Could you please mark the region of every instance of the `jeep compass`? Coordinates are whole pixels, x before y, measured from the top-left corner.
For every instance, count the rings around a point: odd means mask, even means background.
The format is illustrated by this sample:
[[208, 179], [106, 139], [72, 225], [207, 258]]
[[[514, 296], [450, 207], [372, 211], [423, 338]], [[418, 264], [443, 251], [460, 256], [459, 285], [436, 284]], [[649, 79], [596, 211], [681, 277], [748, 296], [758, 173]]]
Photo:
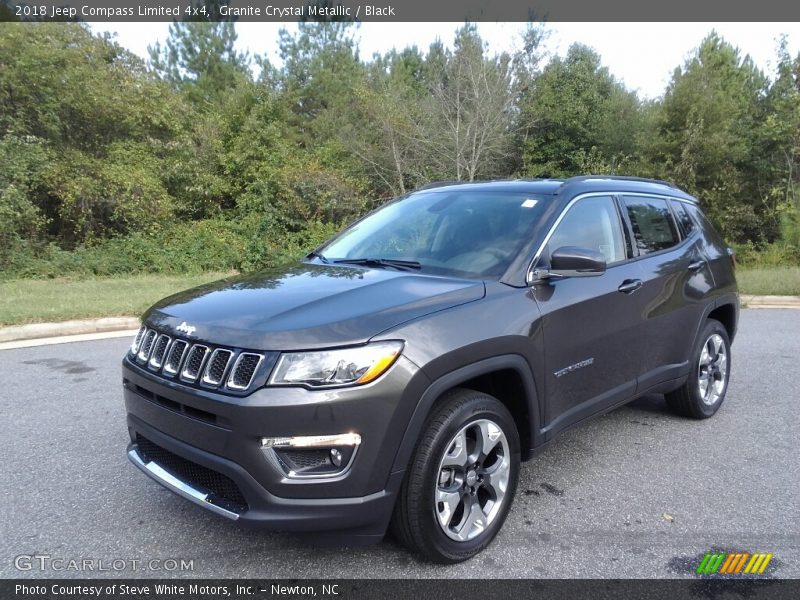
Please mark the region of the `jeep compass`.
[[631, 178], [590, 176], [558, 180], [506, 181], [431, 185], [383, 205], [289, 268], [219, 281], [168, 297], [148, 310], [122, 366], [132, 462], [155, 481], [219, 516], [242, 523], [352, 542], [378, 542], [389, 528], [410, 548], [436, 562], [458, 562], [477, 554], [492, 541], [509, 513], [522, 463], [567, 428], [646, 394], [664, 394], [669, 407], [679, 415], [700, 419], [712, 416], [725, 400], [739, 309], [733, 254], [708, 222], [694, 198], [667, 182]]

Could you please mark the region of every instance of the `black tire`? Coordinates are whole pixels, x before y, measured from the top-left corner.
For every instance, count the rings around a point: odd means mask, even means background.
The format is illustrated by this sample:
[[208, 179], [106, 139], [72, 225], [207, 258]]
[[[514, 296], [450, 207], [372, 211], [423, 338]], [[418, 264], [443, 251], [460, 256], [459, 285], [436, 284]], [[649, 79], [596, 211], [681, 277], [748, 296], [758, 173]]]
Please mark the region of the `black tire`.
[[[731, 368], [731, 357], [729, 336], [724, 326], [719, 322], [713, 319], [708, 319], [702, 329], [695, 343], [690, 359], [691, 369], [688, 379], [681, 387], [665, 395], [667, 403], [671, 410], [681, 416], [698, 419], [704, 419], [713, 416], [721, 406], [726, 396]], [[709, 368], [703, 368], [700, 364], [701, 358], [704, 348], [717, 335], [723, 344], [725, 359], [725, 372], [720, 375], [718, 370], [712, 373], [714, 380], [722, 383], [721, 393], [704, 397], [700, 385], [701, 368], [707, 372]]]
[[[410, 463], [395, 506], [391, 527], [393, 533], [406, 547], [432, 561], [442, 563], [456, 563], [469, 559], [487, 547], [501, 528], [511, 507], [516, 489], [520, 465], [520, 448], [519, 437], [513, 417], [502, 403], [493, 397], [473, 390], [455, 389], [446, 394], [428, 420], [420, 441]], [[488, 422], [497, 426], [505, 437], [510, 464], [503, 466], [503, 472], [508, 474], [507, 484], [497, 509], [484, 528], [471, 539], [460, 541], [449, 538], [436, 513], [444, 508], [444, 503], [435, 503], [435, 495], [440, 489], [442, 473], [440, 466], [445, 459], [445, 453], [452, 457], [454, 438], [463, 430], [467, 446], [477, 450], [478, 440], [470, 437], [470, 431], [480, 432], [480, 425]], [[453, 467], [451, 471], [445, 467], [451, 475], [451, 485], [465, 491], [454, 492], [462, 498], [459, 508], [467, 506], [466, 502], [485, 502], [496, 490], [491, 485], [491, 476], [479, 476], [476, 487], [468, 487], [468, 481], [474, 481], [475, 470]], [[504, 459], [498, 462], [498, 452], [504, 457], [505, 448], [501, 440], [489, 454], [484, 464], [505, 465]], [[464, 482], [457, 482], [454, 473], [458, 469]], [[452, 513], [454, 519], [459, 515], [457, 507]], [[460, 508], [463, 519], [466, 508]], [[495, 492], [494, 499], [501, 497]]]

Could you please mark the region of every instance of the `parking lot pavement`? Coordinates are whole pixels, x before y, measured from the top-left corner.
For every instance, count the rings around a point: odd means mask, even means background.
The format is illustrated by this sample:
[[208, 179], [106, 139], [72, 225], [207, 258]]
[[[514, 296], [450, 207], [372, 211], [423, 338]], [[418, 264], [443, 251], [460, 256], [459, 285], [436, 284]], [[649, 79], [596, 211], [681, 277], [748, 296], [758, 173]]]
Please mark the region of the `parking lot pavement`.
[[[739, 334], [733, 346], [733, 372], [727, 399], [717, 415], [706, 422], [681, 419], [668, 413], [661, 397], [647, 397], [565, 433], [551, 447], [523, 466], [516, 502], [503, 530], [488, 550], [469, 562], [445, 568], [416, 560], [391, 540], [364, 549], [319, 548], [287, 535], [246, 530], [206, 512], [161, 488], [130, 465], [125, 455], [127, 440], [119, 365], [129, 340], [117, 339], [0, 351], [0, 496], [3, 514], [0, 553], [0, 577], [64, 577], [106, 575], [157, 577], [171, 574], [165, 571], [131, 570], [131, 560], [169, 559], [192, 561], [193, 569], [180, 575], [200, 577], [673, 577], [689, 576], [699, 557], [711, 549], [775, 553], [769, 572], [780, 577], [800, 577], [800, 505], [799, 402], [800, 310], [743, 310]], [[35, 554], [67, 559], [126, 560], [125, 570], [96, 572], [16, 570], [14, 557]]]

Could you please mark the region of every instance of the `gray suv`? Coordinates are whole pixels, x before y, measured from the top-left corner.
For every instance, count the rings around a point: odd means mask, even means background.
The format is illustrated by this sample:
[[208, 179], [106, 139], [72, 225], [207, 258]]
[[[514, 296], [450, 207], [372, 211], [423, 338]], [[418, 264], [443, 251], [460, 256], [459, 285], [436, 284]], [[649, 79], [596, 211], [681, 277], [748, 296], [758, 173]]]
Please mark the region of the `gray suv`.
[[557, 180], [507, 181], [429, 186], [380, 207], [289, 268], [220, 281], [166, 298], [149, 309], [122, 367], [130, 439], [129, 458], [144, 473], [183, 497], [232, 521], [352, 543], [379, 541], [390, 527], [408, 547], [437, 562], [457, 562], [471, 557], [491, 543], [510, 511], [522, 463], [569, 427], [646, 394], [663, 393], [671, 410], [688, 417], [708, 418], [717, 411], [725, 398], [739, 309], [733, 254], [702, 214], [695, 199], [667, 182], [599, 176]]

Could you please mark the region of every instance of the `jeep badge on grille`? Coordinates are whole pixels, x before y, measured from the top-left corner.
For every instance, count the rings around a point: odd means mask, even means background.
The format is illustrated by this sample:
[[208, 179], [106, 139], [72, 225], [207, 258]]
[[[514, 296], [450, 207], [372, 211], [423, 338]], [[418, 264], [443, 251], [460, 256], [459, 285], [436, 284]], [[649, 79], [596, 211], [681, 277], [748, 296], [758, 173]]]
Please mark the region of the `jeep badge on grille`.
[[184, 333], [188, 336], [192, 336], [195, 331], [196, 327], [188, 325], [184, 320], [180, 325], [176, 327], [176, 330]]

